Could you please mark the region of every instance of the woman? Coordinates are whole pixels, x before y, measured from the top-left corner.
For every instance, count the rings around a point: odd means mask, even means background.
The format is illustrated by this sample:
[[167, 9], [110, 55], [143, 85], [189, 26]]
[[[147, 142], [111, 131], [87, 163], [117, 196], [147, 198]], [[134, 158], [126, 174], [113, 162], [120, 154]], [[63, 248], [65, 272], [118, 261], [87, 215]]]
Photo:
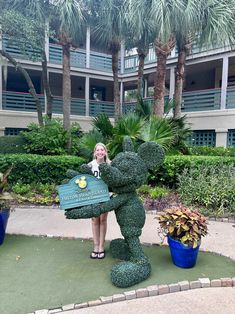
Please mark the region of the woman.
[[[104, 247], [105, 239], [107, 228], [107, 217], [108, 213], [104, 213], [97, 217], [92, 218], [92, 223], [93, 245], [93, 250], [90, 256], [93, 259], [103, 259], [105, 256], [105, 252]], [[100, 178], [100, 174], [99, 167], [100, 164], [105, 162], [109, 164], [111, 163], [110, 159], [109, 159], [107, 150], [106, 146], [102, 143], [97, 143], [94, 149], [93, 156], [93, 160], [87, 165], [90, 166], [93, 173], [95, 177]]]

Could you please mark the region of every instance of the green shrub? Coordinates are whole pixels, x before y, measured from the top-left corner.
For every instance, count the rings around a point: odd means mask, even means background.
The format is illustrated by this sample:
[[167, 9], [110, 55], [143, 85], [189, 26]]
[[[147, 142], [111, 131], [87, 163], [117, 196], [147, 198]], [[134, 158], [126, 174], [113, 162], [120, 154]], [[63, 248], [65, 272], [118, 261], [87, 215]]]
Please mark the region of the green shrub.
[[25, 149], [30, 153], [44, 155], [63, 155], [67, 154], [67, 145], [70, 134], [71, 134], [71, 154], [76, 155], [78, 152], [79, 137], [82, 133], [79, 124], [73, 123], [69, 132], [68, 132], [63, 128], [62, 121], [58, 119], [49, 120], [44, 118], [45, 125], [42, 127], [35, 123], [31, 123], [28, 128], [28, 131], [21, 132], [21, 136], [26, 140]]
[[158, 184], [171, 187], [176, 187], [178, 182], [178, 175], [183, 173], [184, 169], [188, 169], [192, 168], [200, 171], [201, 167], [204, 166], [218, 167], [223, 160], [223, 165], [228, 165], [235, 166], [235, 157], [226, 157], [222, 158], [218, 156], [190, 156], [178, 155], [176, 156], [166, 156], [163, 165], [157, 169], [149, 176], [148, 180], [151, 185], [155, 185]]
[[235, 157], [235, 147], [226, 148], [224, 147], [219, 147], [201, 146], [192, 146], [194, 147], [190, 147], [189, 150], [190, 155], [207, 156], [221, 156], [226, 157], [224, 156], [231, 157]]
[[12, 153], [13, 154], [26, 153], [26, 148], [25, 150], [24, 146], [26, 142], [25, 139], [20, 136], [1, 136], [0, 139], [0, 154]]
[[150, 197], [152, 199], [160, 198], [168, 195], [169, 194], [169, 190], [163, 187], [157, 187], [159, 186], [153, 187], [152, 187], [149, 185], [142, 185], [138, 190], [138, 192], [141, 196], [141, 194], [145, 194], [145, 195]]
[[182, 174], [178, 176], [179, 178], [179, 182], [178, 191], [183, 201], [188, 205], [193, 205], [205, 208], [207, 213], [215, 213], [219, 215], [224, 214], [227, 212], [235, 212], [235, 167], [228, 165], [219, 164], [215, 166], [204, 166], [199, 169], [193, 168], [189, 169], [185, 169]]
[[27, 202], [39, 204], [50, 205], [56, 203], [58, 203], [58, 195], [57, 191], [56, 186], [55, 184], [48, 184], [50, 183], [44, 184], [41, 183], [37, 184], [30, 184], [17, 183], [17, 184], [12, 186], [12, 190], [15, 194], [14, 196], [16, 200], [20, 203], [25, 202], [23, 203]]
[[79, 169], [80, 165], [84, 163], [84, 159], [80, 157], [70, 156], [46, 156], [26, 154], [16, 155], [10, 154], [5, 155], [0, 155], [0, 172], [4, 172], [11, 165], [15, 166], [14, 167], [8, 181], [9, 181], [10, 185], [15, 185], [18, 181], [24, 184], [41, 183], [45, 184], [48, 183], [60, 184], [65, 177], [66, 171], [71, 168], [72, 169]]

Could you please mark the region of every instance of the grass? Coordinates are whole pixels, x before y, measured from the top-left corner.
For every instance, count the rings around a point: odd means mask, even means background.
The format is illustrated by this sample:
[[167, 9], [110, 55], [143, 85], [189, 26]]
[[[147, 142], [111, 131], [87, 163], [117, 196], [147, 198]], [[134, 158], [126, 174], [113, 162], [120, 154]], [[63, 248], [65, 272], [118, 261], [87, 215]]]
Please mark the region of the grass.
[[50, 309], [56, 308], [66, 304], [83, 302], [97, 299], [101, 296], [108, 296], [125, 291], [146, 287], [155, 284], [164, 284], [172, 283], [184, 280], [195, 280], [201, 277], [208, 277], [212, 279], [223, 277], [235, 277], [235, 262], [225, 257], [209, 253], [199, 253], [197, 264], [193, 269], [182, 269], [173, 265], [170, 256], [168, 248], [156, 246], [144, 247], [145, 252], [148, 256], [151, 262], [152, 268], [152, 273], [149, 279], [135, 286], [125, 289], [118, 288], [112, 285], [110, 278], [110, 271], [112, 266], [116, 261], [110, 255], [107, 248], [107, 257], [103, 260], [93, 260], [88, 257], [93, 246], [90, 241], [62, 239], [53, 239], [41, 237], [13, 236], [7, 235], [4, 243], [0, 248], [0, 276], [1, 280], [0, 299], [0, 314], [23, 314], [45, 308]]

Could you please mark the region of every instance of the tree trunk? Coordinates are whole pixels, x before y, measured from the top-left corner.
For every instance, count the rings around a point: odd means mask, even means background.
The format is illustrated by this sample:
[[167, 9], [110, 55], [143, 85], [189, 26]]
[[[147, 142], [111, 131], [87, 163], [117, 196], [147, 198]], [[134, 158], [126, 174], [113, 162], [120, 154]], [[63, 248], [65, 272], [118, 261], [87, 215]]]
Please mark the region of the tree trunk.
[[155, 48], [157, 59], [157, 63], [155, 79], [154, 86], [154, 112], [157, 116], [162, 117], [164, 116], [164, 105], [165, 87], [166, 69], [166, 65], [167, 57], [169, 56], [175, 45], [175, 37], [172, 35], [169, 39], [167, 43], [161, 42], [161, 40], [156, 38], [155, 43]]
[[181, 116], [182, 95], [184, 81], [185, 71], [186, 53], [186, 49], [184, 48], [178, 52], [178, 60], [175, 75], [175, 90], [174, 99], [175, 105], [174, 114], [174, 118], [177, 118]]
[[45, 51], [43, 49], [42, 54], [42, 74], [43, 84], [45, 92], [47, 102], [46, 109], [46, 113], [47, 117], [51, 120], [52, 116], [53, 100], [53, 96], [51, 92], [49, 81], [49, 77], [47, 63], [47, 59]]
[[10, 54], [3, 50], [0, 50], [0, 54], [4, 57], [8, 59], [10, 63], [14, 65], [16, 70], [19, 70], [24, 77], [28, 85], [29, 89], [29, 93], [31, 94], [35, 101], [38, 119], [38, 122], [40, 126], [43, 126], [43, 121], [42, 108], [40, 100], [37, 94], [32, 81], [27, 71], [23, 68], [21, 64], [14, 59]]
[[70, 122], [71, 104], [71, 86], [70, 67], [70, 43], [64, 43], [62, 47], [63, 55], [63, 91], [62, 89], [63, 97], [63, 125], [66, 130], [69, 130], [70, 126]]
[[137, 88], [137, 92], [140, 97], [143, 97], [143, 79], [144, 67], [145, 59], [147, 55], [148, 51], [143, 50], [140, 48], [138, 48], [138, 54], [139, 60], [138, 71]]
[[154, 112], [157, 116], [162, 117], [164, 116], [164, 105], [165, 87], [166, 67], [166, 62], [167, 58], [165, 54], [157, 53], [157, 62], [156, 75], [154, 85]]
[[114, 116], [116, 122], [121, 114], [120, 95], [119, 85], [118, 78], [118, 66], [119, 62], [118, 55], [120, 48], [120, 44], [116, 43], [118, 44], [113, 44], [111, 49], [112, 53], [112, 66], [114, 85], [113, 91], [114, 95], [114, 102], [115, 112]]

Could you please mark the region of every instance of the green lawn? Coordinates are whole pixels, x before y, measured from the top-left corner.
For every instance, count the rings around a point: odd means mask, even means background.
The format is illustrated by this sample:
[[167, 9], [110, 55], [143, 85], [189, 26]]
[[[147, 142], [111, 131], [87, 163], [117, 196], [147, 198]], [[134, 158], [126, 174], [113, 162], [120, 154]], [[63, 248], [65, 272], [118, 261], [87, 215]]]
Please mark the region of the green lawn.
[[199, 253], [197, 265], [192, 269], [182, 269], [177, 267], [172, 264], [168, 248], [159, 246], [145, 247], [145, 251], [150, 259], [152, 267], [152, 273], [149, 279], [135, 286], [125, 289], [121, 289], [112, 285], [110, 279], [110, 270], [115, 261], [107, 251], [107, 257], [103, 260], [90, 260], [89, 255], [93, 244], [89, 241], [62, 239], [52, 239], [40, 237], [12, 236], [7, 235], [4, 243], [0, 248], [0, 314], [17, 314], [26, 313], [45, 308], [50, 309], [71, 303], [77, 303], [96, 299], [100, 296], [109, 296], [113, 294], [144, 287], [155, 284], [172, 283], [184, 280], [194, 280], [200, 277], [208, 277], [212, 279], [223, 277], [235, 277], [235, 262], [227, 258], [218, 255], [207, 253]]

